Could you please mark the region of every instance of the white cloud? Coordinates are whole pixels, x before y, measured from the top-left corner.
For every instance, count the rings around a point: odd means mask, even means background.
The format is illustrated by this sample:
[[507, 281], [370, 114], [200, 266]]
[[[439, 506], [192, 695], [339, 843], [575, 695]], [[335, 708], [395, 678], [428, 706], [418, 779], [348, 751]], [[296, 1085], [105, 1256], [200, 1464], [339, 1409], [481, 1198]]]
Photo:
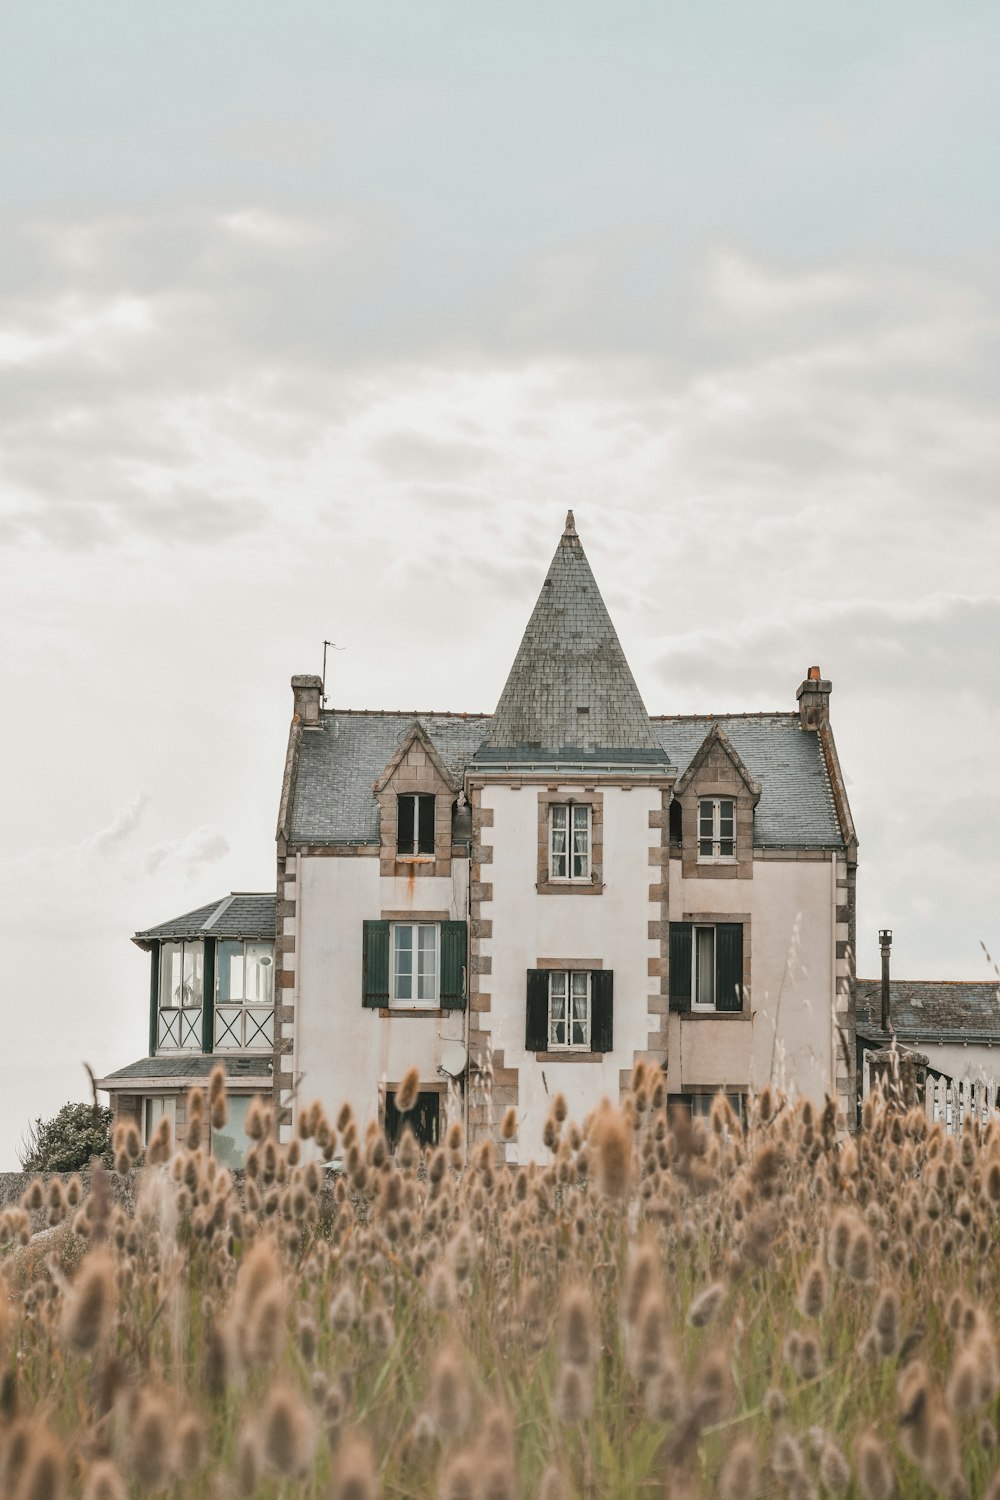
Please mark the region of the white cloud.
[[128, 803], [119, 810], [109, 825], [90, 835], [81, 846], [83, 852], [87, 853], [91, 852], [107, 855], [116, 850], [138, 829], [152, 799], [146, 793], [137, 793]]
[[146, 850], [144, 856], [144, 867], [147, 875], [155, 873], [168, 863], [178, 864], [188, 877], [193, 877], [205, 866], [216, 863], [230, 852], [229, 841], [220, 829], [212, 824], [203, 824], [180, 839], [165, 841]]

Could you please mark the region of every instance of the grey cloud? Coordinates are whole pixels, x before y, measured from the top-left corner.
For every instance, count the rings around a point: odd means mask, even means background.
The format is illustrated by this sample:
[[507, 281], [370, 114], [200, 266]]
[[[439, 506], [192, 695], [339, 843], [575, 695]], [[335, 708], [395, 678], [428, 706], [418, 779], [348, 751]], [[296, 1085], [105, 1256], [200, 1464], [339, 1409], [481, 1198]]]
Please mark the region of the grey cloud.
[[407, 483], [423, 480], [438, 483], [477, 475], [489, 461], [489, 451], [485, 446], [469, 442], [432, 438], [415, 431], [387, 433], [376, 440], [370, 447], [371, 458], [392, 477]]
[[151, 800], [148, 794], [138, 792], [125, 806], [120, 809], [108, 826], [95, 832], [86, 839], [82, 847], [84, 852], [95, 852], [103, 855], [114, 851], [130, 837], [139, 827]]
[[731, 620], [725, 627], [685, 633], [668, 641], [654, 668], [664, 688], [681, 685], [690, 693], [704, 694], [707, 706], [733, 700], [735, 690], [751, 704], [777, 692], [779, 705], [789, 696], [789, 669], [802, 670], [817, 661], [826, 675], [847, 682], [864, 681], [890, 692], [949, 693], [967, 685], [995, 682], [1000, 665], [1000, 598], [968, 598], [941, 596], [905, 603], [858, 600], [789, 610], [779, 617], [764, 609], [745, 621]]
[[204, 824], [190, 832], [182, 839], [163, 842], [146, 850], [143, 859], [146, 875], [157, 873], [167, 862], [179, 864], [187, 876], [192, 877], [204, 866], [215, 863], [230, 852], [229, 842], [220, 829], [211, 824]]

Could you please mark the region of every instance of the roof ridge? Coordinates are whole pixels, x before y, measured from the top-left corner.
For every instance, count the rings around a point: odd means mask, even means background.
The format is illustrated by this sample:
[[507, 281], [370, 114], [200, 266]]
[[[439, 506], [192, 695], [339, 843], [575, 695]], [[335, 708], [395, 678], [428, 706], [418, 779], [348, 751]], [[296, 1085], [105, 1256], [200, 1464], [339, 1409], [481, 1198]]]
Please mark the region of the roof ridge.
[[706, 719], [713, 720], [754, 718], [759, 719], [786, 718], [797, 721], [799, 717], [798, 711], [778, 710], [765, 710], [751, 711], [731, 711], [716, 713], [708, 711], [688, 714], [650, 714], [650, 722], [687, 722]]
[[[944, 985], [965, 986], [975, 985], [996, 990], [1000, 987], [1000, 983], [995, 979], [976, 980], [972, 979], [910, 979], [890, 976], [890, 984], [929, 985], [940, 986]], [[856, 978], [856, 985], [881, 985], [881, 978], [868, 979]]]
[[489, 719], [492, 715], [483, 711], [438, 710], [360, 709], [338, 707], [321, 710], [322, 715], [329, 717], [340, 714], [349, 714], [357, 716], [382, 717], [396, 717], [413, 719], [446, 717], [465, 720], [482, 718]]

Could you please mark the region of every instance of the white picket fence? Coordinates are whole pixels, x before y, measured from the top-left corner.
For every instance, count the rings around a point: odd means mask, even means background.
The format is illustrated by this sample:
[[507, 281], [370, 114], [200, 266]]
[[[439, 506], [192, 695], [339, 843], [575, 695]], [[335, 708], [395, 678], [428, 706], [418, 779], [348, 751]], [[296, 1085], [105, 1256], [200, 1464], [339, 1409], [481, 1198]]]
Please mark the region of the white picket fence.
[[[957, 1135], [961, 1133], [965, 1119], [970, 1118], [984, 1124], [988, 1123], [997, 1105], [999, 1089], [996, 1079], [955, 1081], [929, 1075], [926, 1081], [924, 1093], [925, 1114], [929, 1120], [942, 1123], [949, 1134]], [[865, 1053], [864, 1064], [863, 1097], [868, 1095], [871, 1085], [868, 1057]]]

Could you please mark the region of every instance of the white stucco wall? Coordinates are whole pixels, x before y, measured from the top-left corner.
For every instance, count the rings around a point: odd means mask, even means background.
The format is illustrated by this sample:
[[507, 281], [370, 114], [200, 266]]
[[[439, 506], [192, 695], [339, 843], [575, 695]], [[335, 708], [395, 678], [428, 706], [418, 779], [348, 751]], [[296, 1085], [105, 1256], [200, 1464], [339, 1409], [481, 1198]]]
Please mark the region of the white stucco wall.
[[670, 919], [683, 921], [688, 914], [750, 915], [751, 935], [750, 1017], [670, 1016], [667, 1085], [672, 1093], [703, 1084], [707, 1090], [720, 1086], [760, 1088], [769, 1082], [819, 1101], [834, 1088], [835, 889], [832, 860], [755, 860], [752, 880], [683, 879], [680, 861], [670, 861]]
[[[648, 976], [648, 959], [659, 957], [659, 942], [648, 938], [648, 921], [659, 918], [660, 907], [649, 903], [649, 884], [659, 879], [659, 869], [648, 864], [648, 849], [659, 841], [659, 831], [649, 828], [649, 812], [660, 807], [660, 791], [639, 787], [629, 790], [603, 787], [603, 893], [598, 895], [545, 895], [537, 893], [538, 787], [485, 786], [481, 806], [494, 811], [493, 827], [483, 830], [483, 841], [492, 843], [494, 859], [483, 875], [493, 883], [493, 900], [482, 908], [492, 921], [492, 938], [482, 941], [482, 952], [492, 959], [492, 974], [482, 985], [491, 995], [491, 1010], [481, 1017], [494, 1049], [503, 1050], [505, 1066], [519, 1068], [519, 1143], [521, 1156], [538, 1154], [551, 1096], [562, 1091], [569, 1103], [571, 1115], [579, 1119], [604, 1098], [619, 1098], [619, 1069], [631, 1067], [635, 1051], [646, 1049], [648, 1033], [657, 1023], [648, 1014], [647, 996], [659, 993], [659, 980]], [[604, 968], [614, 970], [614, 1050], [598, 1062], [540, 1063], [525, 1050], [526, 974], [543, 958], [601, 959]], [[580, 788], [565, 788], [567, 799]]]
[[298, 892], [298, 951], [296, 955], [296, 1069], [303, 1075], [298, 1102], [306, 1106], [318, 1096], [330, 1111], [349, 1100], [362, 1124], [377, 1116], [379, 1083], [399, 1081], [411, 1065], [418, 1065], [423, 1083], [442, 1082], [437, 1068], [445, 1041], [464, 1039], [465, 1013], [437, 1015], [404, 1014], [387, 1018], [362, 1005], [362, 965], [363, 921], [380, 918], [382, 911], [447, 911], [454, 920], [467, 917], [468, 864], [454, 860], [451, 878], [382, 878], [375, 858], [303, 857]]

